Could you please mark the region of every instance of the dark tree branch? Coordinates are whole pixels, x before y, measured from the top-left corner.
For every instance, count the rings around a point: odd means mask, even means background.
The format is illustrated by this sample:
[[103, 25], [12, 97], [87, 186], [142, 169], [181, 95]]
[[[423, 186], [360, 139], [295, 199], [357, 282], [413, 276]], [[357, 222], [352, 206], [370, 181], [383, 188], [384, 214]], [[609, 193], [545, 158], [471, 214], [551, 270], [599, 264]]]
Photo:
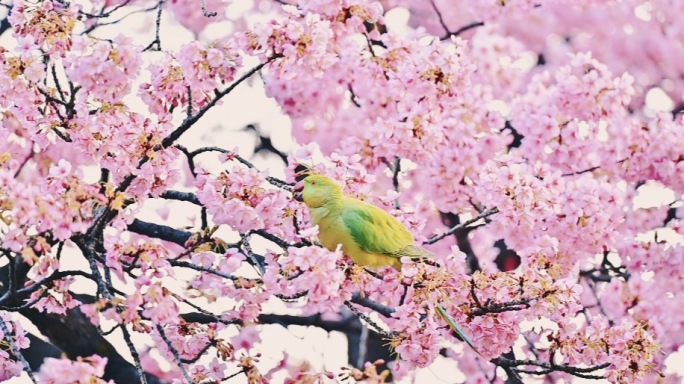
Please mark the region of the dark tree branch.
[[28, 374], [33, 383], [37, 383], [36, 379], [30, 366], [30, 365], [19, 348], [17, 346], [15, 342], [15, 333], [11, 332], [4, 321], [0, 318], [0, 329], [3, 333], [5, 337], [4, 338], [8, 343], [13, 355], [21, 362], [23, 366], [23, 370]]
[[532, 298], [524, 298], [502, 303], [488, 303], [472, 310], [471, 315], [474, 316], [483, 316], [489, 314], [499, 313], [522, 310], [530, 307], [530, 303], [536, 299]]
[[[105, 380], [113, 380], [118, 383], [141, 383], [136, 367], [125, 360], [107, 340], [100, 335], [96, 327], [91, 323], [89, 319], [76, 308], [68, 310], [66, 315], [50, 314], [38, 311], [32, 308], [25, 308], [20, 313], [30, 320], [53, 344], [65, 353], [68, 358], [73, 359], [79, 356], [86, 357], [97, 354], [108, 359], [104, 377]], [[158, 378], [147, 374], [146, 377], [149, 384], [161, 384]], [[83, 296], [78, 295], [79, 300], [83, 302]]]
[[245, 278], [237, 277], [223, 273], [217, 270], [210, 268], [203, 267], [195, 264], [183, 261], [170, 259], [169, 262], [172, 266], [182, 267], [194, 270], [196, 271], [209, 273], [220, 277], [234, 281], [242, 279], [246, 281], [253, 281], [253, 279], [249, 279]]
[[[81, 276], [93, 280], [93, 276], [86, 272], [79, 270], [68, 270], [64, 271], [57, 271], [49, 276], [38, 281], [30, 285], [15, 291], [7, 291], [12, 293], [12, 295], [21, 296], [29, 295], [34, 292], [40, 290], [40, 289], [49, 287], [54, 281], [62, 279], [66, 277], [75, 276]], [[2, 304], [1, 300], [0, 304]]]
[[250, 244], [250, 237], [251, 233], [248, 233], [244, 235], [243, 234], [241, 243], [243, 252], [247, 257], [249, 261], [262, 277], [265, 273], [265, 267], [264, 260], [263, 256], [258, 255], [255, 253], [253, 251]]
[[677, 216], [677, 212], [678, 208], [672, 207], [668, 209], [666, 217], [663, 223], [663, 226], [667, 225], [670, 221], [680, 218]]
[[517, 131], [512, 125], [511, 121], [510, 120], [506, 120], [504, 130], [509, 130], [513, 136], [513, 140], [511, 144], [509, 144], [508, 148], [510, 149], [514, 148], [518, 148], [521, 146], [524, 136]]
[[501, 367], [507, 375], [507, 379], [505, 383], [508, 384], [525, 384], [520, 375], [519, 371], [516, 369], [512, 367], [507, 366], [503, 366]]
[[182, 373], [188, 384], [194, 384], [184, 366], [181, 358], [178, 352], [172, 344], [166, 335], [165, 331], [160, 325], [156, 325], [156, 328], [162, 339], [165, 343], [173, 355], [176, 363]]
[[255, 124], [249, 124], [242, 129], [245, 131], [253, 133], [256, 137], [257, 142], [254, 148], [254, 155], [258, 154], [261, 152], [268, 152], [277, 155], [286, 165], [288, 162], [287, 154], [280, 150], [275, 147], [272, 141], [270, 136], [264, 135], [261, 131]]
[[143, 370], [139, 354], [133, 343], [129, 332], [125, 325], [122, 325], [121, 328], [125, 342], [133, 358], [135, 365], [141, 384], [148, 384], [145, 373]]
[[560, 176], [565, 177], [576, 175], [592, 172], [601, 168], [601, 166], [599, 165], [575, 172], [565, 173]]
[[[401, 171], [401, 158], [396, 156], [392, 169], [393, 174], [392, 178], [393, 186], [395, 192], [399, 193], [399, 175]], [[394, 205], [395, 209], [400, 209], [400, 203], [398, 197], [396, 198]]]
[[[132, 11], [114, 20], [106, 22], [97, 22], [85, 30], [80, 34], [86, 35], [103, 26], [114, 25], [119, 23], [133, 15], [137, 14], [150, 12], [159, 9], [157, 4], [155, 6], [144, 9]], [[148, 51], [148, 48], [144, 49]]]
[[347, 301], [344, 303], [350, 311], [359, 318], [362, 319], [378, 333], [387, 338], [393, 338], [393, 333], [384, 331], [380, 326], [366, 315], [361, 313], [351, 302]]
[[177, 128], [162, 141], [162, 147], [167, 148], [174, 144], [177, 139], [191, 127], [209, 110], [215, 106], [218, 101], [231, 92], [239, 85], [266, 66], [281, 56], [273, 56], [264, 62], [256, 66], [244, 74], [224, 90], [216, 93], [215, 97], [194, 115], [184, 120], [178, 128]]
[[482, 219], [490, 216], [495, 214], [499, 212], [498, 208], [492, 208], [484, 211], [475, 217], [471, 219], [459, 224], [454, 226], [445, 232], [439, 235], [434, 236], [423, 243], [424, 244], [433, 244], [453, 234], [460, 229], [476, 222]]
[[89, 18], [106, 18], [110, 16], [115, 12], [120, 9], [128, 5], [132, 0], [127, 0], [122, 3], [113, 7], [109, 10], [106, 13], [104, 6], [98, 14], [93, 14], [82, 11], [79, 11], [79, 13]]
[[155, 39], [142, 51], [161, 51], [160, 29], [161, 27], [161, 18], [163, 7], [165, 0], [159, 0], [155, 8], [157, 9], [157, 13], [155, 21]]
[[34, 371], [39, 370], [41, 366], [46, 358], [60, 358], [63, 352], [58, 348], [51, 344], [32, 334], [27, 332], [26, 335], [30, 341], [29, 347], [22, 352], [30, 366]]
[[6, 17], [1, 20], [0, 21], [0, 36], [6, 31], [10, 29], [11, 27], [11, 25], [8, 20], [7, 17]]
[[217, 13], [215, 12], [210, 12], [207, 10], [206, 1], [206, 0], [200, 0], [203, 13], [205, 17], [209, 18], [217, 16]]
[[[251, 162], [240, 156], [233, 151], [224, 149], [219, 147], [203, 147], [187, 153], [188, 158], [193, 158], [198, 155], [207, 152], [217, 152], [229, 155], [229, 158], [233, 159], [250, 168], [257, 169]], [[292, 185], [284, 181], [274, 177], [268, 176], [267, 175], [266, 179], [269, 183], [275, 186], [286, 190], [292, 192]], [[179, 147], [178, 145], [175, 147]]]
[[190, 192], [184, 192], [172, 190], [169, 190], [162, 193], [160, 197], [165, 199], [183, 201], [189, 202], [193, 204], [201, 206], [201, 203], [195, 194]]
[[[542, 374], [553, 372], [553, 371], [564, 372], [574, 376], [590, 379], [603, 379], [603, 376], [587, 375], [588, 374], [608, 367], [611, 363], [606, 363], [599, 365], [583, 368], [564, 364], [560, 365], [533, 360], [518, 360], [505, 357], [506, 353], [500, 357], [491, 360], [492, 363], [503, 368], [512, 368], [516, 371], [520, 371], [517, 367], [526, 366], [533, 366], [541, 368], [547, 372]], [[533, 374], [540, 374], [536, 372], [530, 372]]]
[[[478, 257], [476, 256], [471, 244], [470, 243], [469, 235], [471, 231], [478, 227], [463, 227], [453, 233], [458, 247], [466, 256], [466, 263], [470, 274], [475, 272], [481, 270]], [[444, 224], [451, 228], [452, 227], [460, 223], [460, 217], [456, 214], [448, 212], [440, 212], [440, 215]]]
[[390, 318], [395, 309], [381, 304], [361, 295], [360, 293], [355, 293], [352, 297], [351, 302], [365, 307], [373, 310], [386, 317]]
[[450, 38], [452, 36], [458, 36], [463, 33], [471, 29], [486, 25], [484, 24], [486, 23], [479, 21], [475, 21], [460, 28], [455, 31], [451, 32], [450, 32], [446, 35], [440, 38], [440, 40], [446, 40]]
[[151, 223], [135, 219], [128, 227], [129, 231], [151, 237], [175, 243], [181, 246], [185, 246], [186, 243], [193, 234], [190, 232], [174, 229], [168, 226]]
[[290, 243], [262, 229], [257, 230], [249, 231], [248, 235], [255, 234], [276, 244], [280, 247], [285, 250], [290, 247], [301, 247], [311, 245], [303, 242], [295, 243]]
[[434, 0], [430, 0], [430, 2], [438, 18], [440, 24], [445, 31], [447, 35], [447, 37], [451, 35], [451, 32], [444, 20], [441, 12], [438, 8]]

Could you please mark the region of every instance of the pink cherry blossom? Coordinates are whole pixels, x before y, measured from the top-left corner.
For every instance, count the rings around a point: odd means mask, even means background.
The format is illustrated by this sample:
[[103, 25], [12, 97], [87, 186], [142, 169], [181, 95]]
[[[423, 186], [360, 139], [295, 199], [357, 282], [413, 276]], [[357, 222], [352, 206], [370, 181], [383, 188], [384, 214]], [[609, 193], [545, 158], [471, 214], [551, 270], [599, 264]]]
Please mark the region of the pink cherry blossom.
[[101, 379], [104, 373], [104, 370], [108, 360], [95, 354], [86, 358], [78, 357], [76, 361], [64, 359], [47, 358], [40, 371], [37, 375], [41, 382], [53, 384], [68, 382], [81, 384], [92, 383], [113, 383], [113, 381], [106, 381]]
[[[30, 373], [21, 356], [37, 357], [22, 326], [33, 320], [44, 340], [62, 349], [69, 358], [47, 359], [32, 373], [39, 382], [114, 382], [119, 374], [139, 375], [138, 367], [164, 381], [177, 383], [240, 380], [252, 383], [329, 381], [339, 367], [344, 379], [377, 383], [387, 381], [382, 361], [326, 361], [321, 368], [312, 354], [301, 358], [271, 348], [270, 324], [302, 324], [345, 335], [352, 349], [358, 339], [384, 343], [393, 377], [418, 379], [440, 359], [474, 383], [534, 380], [572, 382], [578, 377], [616, 382], [681, 382], [670, 357], [684, 344], [682, 257], [684, 170], [684, 65], [684, 5], [674, 1], [494, 0], [459, 1], [373, 0], [204, 1], [98, 0], [91, 3], [15, 0], [0, 23], [0, 280], [0, 381]], [[337, 181], [346, 196], [374, 204], [398, 220], [433, 257], [423, 261], [402, 257], [400, 268], [358, 266], [341, 248], [322, 248], [318, 238], [331, 228], [313, 226], [306, 206], [296, 200], [295, 185], [303, 176], [302, 167]], [[116, 347], [104, 356], [75, 357], [53, 325], [76, 322], [92, 335], [105, 334]], [[106, 337], [93, 336], [91, 341], [99, 351]], [[244, 139], [255, 138], [254, 158]], [[266, 121], [277, 110], [281, 119]]]

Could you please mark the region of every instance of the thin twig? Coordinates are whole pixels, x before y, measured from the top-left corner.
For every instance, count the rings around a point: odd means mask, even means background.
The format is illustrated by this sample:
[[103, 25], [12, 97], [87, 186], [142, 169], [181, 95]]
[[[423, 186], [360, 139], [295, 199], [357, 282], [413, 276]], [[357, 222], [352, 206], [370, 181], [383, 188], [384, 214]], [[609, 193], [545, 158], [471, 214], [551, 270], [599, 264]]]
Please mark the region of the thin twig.
[[430, 0], [430, 2], [435, 12], [436, 13], [440, 24], [445, 31], [447, 35], [447, 36], [451, 36], [451, 32], [444, 20], [442, 14], [436, 5], [436, 4], [434, 0]]
[[373, 327], [376, 332], [387, 338], [392, 338], [395, 336], [392, 333], [385, 331], [376, 323], [366, 315], [362, 313], [356, 308], [349, 301], [345, 301], [344, 304], [358, 317], [364, 320], [368, 324]]
[[135, 366], [139, 376], [142, 384], [147, 384], [147, 379], [144, 372], [141, 364], [140, 357], [137, 350], [133, 344], [129, 333], [125, 325], [122, 325], [121, 329], [122, 329], [123, 336], [126, 344], [127, 345], [135, 363]]
[[244, 252], [247, 256], [251, 263], [257, 270], [262, 277], [265, 273], [265, 267], [260, 261], [257, 256], [252, 250], [250, 243], [249, 245], [250, 237], [250, 233], [246, 233], [242, 238], [242, 242], [241, 242]]
[[[232, 276], [211, 268], [208, 268], [195, 264], [179, 260], [168, 259], [169, 263], [173, 266], [187, 268], [197, 271], [202, 272], [208, 273], [227, 279], [234, 281], [242, 280], [247, 281], [254, 281], [255, 279], [252, 279]], [[258, 283], [262, 280], [256, 279]]]
[[120, 4], [113, 7], [112, 9], [105, 13], [104, 11], [105, 7], [102, 8], [99, 14], [92, 14], [87, 12], [81, 11], [79, 11], [80, 14], [85, 16], [89, 18], [105, 18], [110, 16], [111, 14], [129, 4], [132, 0], [126, 0], [126, 1]]
[[495, 207], [484, 211], [475, 217], [462, 223], [460, 223], [451, 228], [447, 231], [439, 235], [437, 235], [425, 241], [423, 244], [433, 244], [442, 239], [453, 234], [460, 229], [463, 228], [480, 220], [495, 214], [499, 212], [498, 208]]
[[205, 17], [209, 18], [217, 16], [217, 13], [215, 12], [210, 12], [207, 10], [206, 1], [206, 0], [200, 0], [203, 13]]
[[187, 89], [188, 106], [187, 109], [187, 118], [191, 118], [193, 114], [193, 105], [192, 94], [192, 90], [190, 86], [188, 86]]
[[222, 382], [233, 378], [241, 374], [247, 372], [243, 369], [222, 379]]
[[166, 344], [169, 349], [173, 355], [177, 365], [181, 371], [188, 384], [194, 384], [183, 364], [180, 355], [166, 335], [161, 325], [156, 325], [156, 328], [160, 335], [162, 339]]
[[[401, 171], [401, 158], [399, 157], [395, 157], [395, 159], [392, 171], [393, 171], [393, 178], [392, 176], [393, 186], [395, 192], [399, 193], [399, 175]], [[398, 196], [394, 201], [394, 205], [395, 209], [399, 210], [400, 208], [400, 204]]]
[[160, 36], [161, 17], [162, 13], [163, 5], [166, 0], [159, 0], [157, 4], [157, 13], [155, 23], [155, 39], [142, 51], [162, 51]]
[[27, 373], [33, 383], [37, 383], [36, 379], [32, 371], [28, 362], [23, 355], [15, 343], [14, 336], [10, 333], [9, 329], [3, 319], [0, 319], [0, 329], [4, 333], [5, 337], [12, 351], [16, 358], [20, 360], [23, 366], [23, 370]]
[[441, 40], [445, 40], [451, 37], [452, 36], [457, 36], [464, 32], [468, 31], [468, 30], [482, 26], [484, 26], [484, 22], [478, 21], [477, 21], [466, 25], [452, 32], [448, 35], [442, 38]]

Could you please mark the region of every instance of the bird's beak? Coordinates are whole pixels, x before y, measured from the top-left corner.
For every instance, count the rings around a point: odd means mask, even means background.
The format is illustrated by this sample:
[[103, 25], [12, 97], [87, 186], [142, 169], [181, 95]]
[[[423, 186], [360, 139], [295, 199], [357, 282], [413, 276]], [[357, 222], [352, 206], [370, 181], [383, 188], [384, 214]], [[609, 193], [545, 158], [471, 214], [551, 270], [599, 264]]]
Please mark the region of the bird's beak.
[[295, 184], [293, 191], [293, 197], [298, 201], [303, 202], [303, 198], [304, 180], [301, 180]]

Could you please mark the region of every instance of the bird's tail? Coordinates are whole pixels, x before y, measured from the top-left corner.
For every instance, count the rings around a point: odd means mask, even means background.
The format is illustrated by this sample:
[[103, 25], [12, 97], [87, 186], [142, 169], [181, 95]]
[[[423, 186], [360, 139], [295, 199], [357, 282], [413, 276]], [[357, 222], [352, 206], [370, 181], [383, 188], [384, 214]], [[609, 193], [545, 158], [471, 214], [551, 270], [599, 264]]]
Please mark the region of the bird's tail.
[[463, 331], [459, 327], [454, 320], [447, 312], [441, 304], [437, 303], [436, 306], [437, 312], [440, 316], [449, 326], [456, 334], [458, 338], [459, 338], [468, 344], [476, 353], [480, 354], [480, 353]]

